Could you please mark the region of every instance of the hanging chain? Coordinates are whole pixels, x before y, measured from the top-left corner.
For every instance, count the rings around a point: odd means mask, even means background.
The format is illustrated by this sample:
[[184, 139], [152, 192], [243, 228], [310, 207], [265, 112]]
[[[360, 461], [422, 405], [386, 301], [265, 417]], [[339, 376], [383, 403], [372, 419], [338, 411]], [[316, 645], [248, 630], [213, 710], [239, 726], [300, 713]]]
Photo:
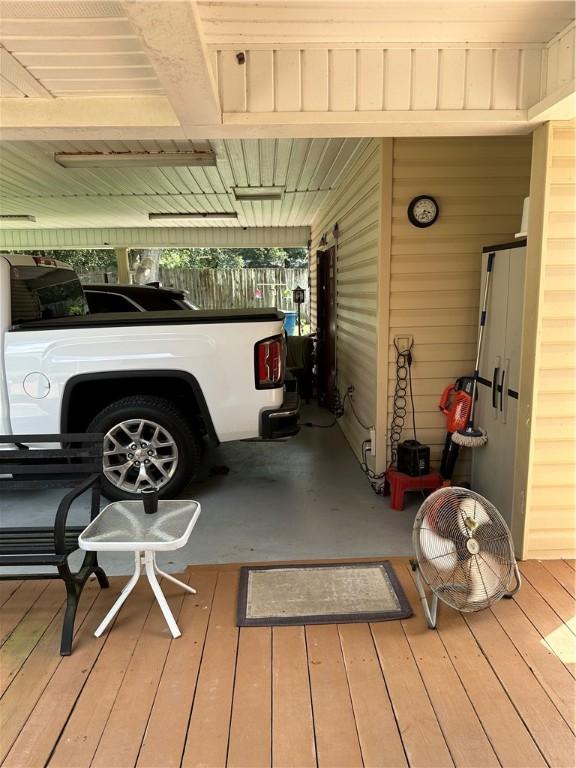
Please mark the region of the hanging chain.
[[395, 340], [394, 343], [397, 353], [396, 364], [396, 382], [393, 400], [393, 409], [390, 432], [391, 466], [397, 466], [397, 455], [398, 445], [401, 439], [404, 427], [405, 420], [407, 413], [407, 393], [409, 381], [410, 366], [412, 361], [412, 353], [411, 355], [412, 343], [407, 350], [400, 351], [400, 350]]

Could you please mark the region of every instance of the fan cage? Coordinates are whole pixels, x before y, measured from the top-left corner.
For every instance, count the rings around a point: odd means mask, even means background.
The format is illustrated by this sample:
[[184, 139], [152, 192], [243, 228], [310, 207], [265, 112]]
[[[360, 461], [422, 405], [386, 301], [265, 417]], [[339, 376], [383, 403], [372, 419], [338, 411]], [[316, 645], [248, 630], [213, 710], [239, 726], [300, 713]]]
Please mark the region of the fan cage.
[[509, 593], [516, 569], [512, 539], [508, 527], [499, 512], [487, 499], [468, 489], [457, 487], [446, 487], [438, 490], [429, 496], [420, 507], [415, 519], [413, 531], [413, 544], [419, 568], [424, 580], [439, 599], [459, 611], [472, 612], [485, 608]]

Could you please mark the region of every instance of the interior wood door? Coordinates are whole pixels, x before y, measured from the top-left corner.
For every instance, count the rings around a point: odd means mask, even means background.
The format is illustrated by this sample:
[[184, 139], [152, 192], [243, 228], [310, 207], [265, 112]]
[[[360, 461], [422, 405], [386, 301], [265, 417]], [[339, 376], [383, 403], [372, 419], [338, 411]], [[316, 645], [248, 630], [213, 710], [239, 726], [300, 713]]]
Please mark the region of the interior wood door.
[[327, 407], [331, 405], [336, 376], [336, 250], [334, 246], [329, 249], [317, 252], [316, 257], [317, 279], [317, 348], [316, 353], [317, 385], [318, 404]]

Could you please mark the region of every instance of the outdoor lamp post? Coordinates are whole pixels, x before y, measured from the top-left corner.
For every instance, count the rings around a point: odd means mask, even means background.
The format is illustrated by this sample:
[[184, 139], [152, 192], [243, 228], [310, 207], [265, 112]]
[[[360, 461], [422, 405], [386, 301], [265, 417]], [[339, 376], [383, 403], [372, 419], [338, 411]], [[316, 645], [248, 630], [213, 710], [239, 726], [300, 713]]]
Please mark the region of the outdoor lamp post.
[[301, 336], [301, 306], [305, 300], [305, 289], [298, 286], [293, 290], [293, 302], [297, 305], [298, 321], [298, 335]]

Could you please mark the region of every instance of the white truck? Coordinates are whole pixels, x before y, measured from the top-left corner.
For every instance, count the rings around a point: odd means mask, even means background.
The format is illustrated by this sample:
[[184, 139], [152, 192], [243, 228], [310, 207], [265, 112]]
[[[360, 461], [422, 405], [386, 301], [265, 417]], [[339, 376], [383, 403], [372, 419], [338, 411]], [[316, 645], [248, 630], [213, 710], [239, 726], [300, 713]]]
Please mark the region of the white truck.
[[37, 435], [67, 432], [94, 432], [104, 434], [103, 492], [111, 499], [132, 498], [148, 486], [158, 487], [161, 497], [172, 498], [197, 476], [203, 440], [207, 438], [217, 443], [252, 438], [272, 439], [294, 435], [298, 430], [299, 402], [297, 393], [284, 391], [285, 349], [283, 314], [275, 309], [101, 313], [90, 314], [79, 278], [71, 267], [55, 260], [24, 255], [0, 255], [0, 435]]

